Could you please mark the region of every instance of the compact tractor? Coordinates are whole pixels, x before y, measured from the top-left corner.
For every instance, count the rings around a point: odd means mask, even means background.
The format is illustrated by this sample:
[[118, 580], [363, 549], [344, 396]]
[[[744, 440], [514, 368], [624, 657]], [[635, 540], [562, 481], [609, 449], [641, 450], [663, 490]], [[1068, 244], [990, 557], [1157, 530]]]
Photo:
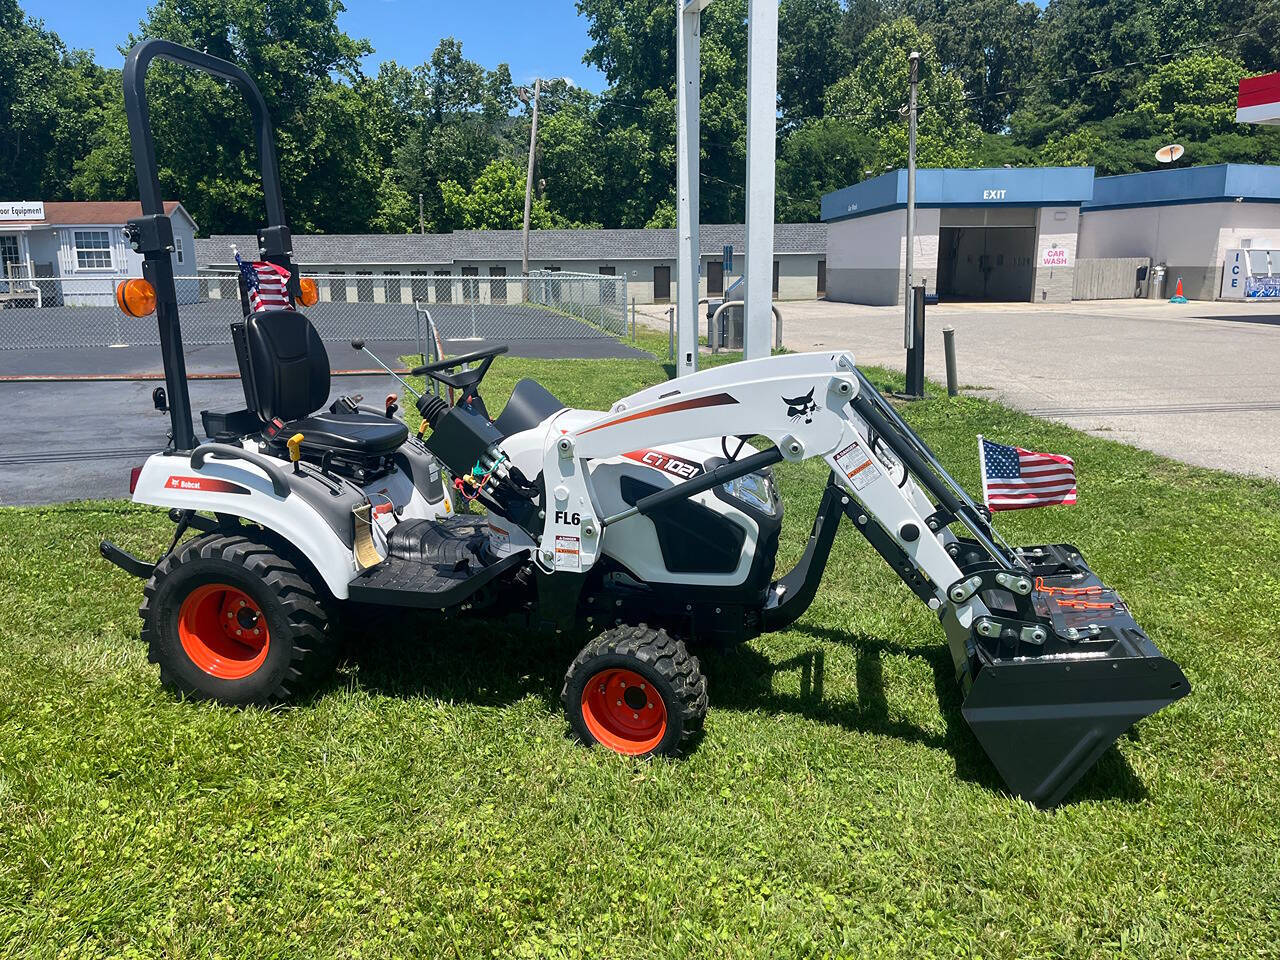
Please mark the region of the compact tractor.
[[[330, 366], [322, 340], [302, 311], [316, 295], [293, 264], [267, 107], [249, 75], [228, 62], [164, 41], [150, 39], [129, 53], [123, 81], [144, 215], [128, 223], [130, 242], [143, 256], [143, 277], [124, 284], [117, 299], [130, 312], [156, 310], [165, 367], [172, 442], [140, 467], [133, 500], [167, 508], [177, 526], [170, 548], [154, 563], [103, 542], [104, 557], [145, 580], [142, 636], [167, 688], [231, 705], [288, 702], [329, 675], [337, 658], [337, 614], [346, 604], [522, 615], [536, 626], [589, 638], [567, 670], [561, 699], [571, 728], [580, 741], [635, 756], [677, 754], [708, 712], [708, 686], [692, 648], [738, 644], [794, 623], [811, 605], [840, 526], [857, 531], [940, 622], [963, 695], [961, 713], [1011, 790], [1039, 804], [1055, 804], [1112, 743], [1135, 722], [1190, 692], [1188, 683], [1070, 544], [1013, 547], [844, 351], [791, 354], [721, 366], [644, 389], [601, 411], [570, 409], [534, 380], [521, 380], [496, 418], [486, 407], [481, 387], [502, 345], [416, 367], [437, 386], [417, 399], [423, 429], [413, 434], [395, 412], [342, 396], [329, 406]], [[244, 316], [231, 325], [247, 402], [243, 410], [202, 413], [206, 442], [194, 436], [171, 259], [173, 232], [162, 207], [144, 85], [148, 64], [159, 56], [235, 83], [254, 112], [267, 212], [258, 258], [288, 271], [289, 308], [253, 311], [242, 292]], [[821, 458], [831, 469], [804, 554], [790, 572], [774, 571], [784, 508], [773, 466]]]

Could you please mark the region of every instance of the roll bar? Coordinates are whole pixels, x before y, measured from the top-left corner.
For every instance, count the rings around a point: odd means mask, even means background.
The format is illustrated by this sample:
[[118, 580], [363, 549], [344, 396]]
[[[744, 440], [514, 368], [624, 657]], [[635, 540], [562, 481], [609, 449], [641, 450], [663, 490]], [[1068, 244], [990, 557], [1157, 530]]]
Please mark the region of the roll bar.
[[156, 312], [172, 425], [171, 449], [185, 451], [196, 447], [171, 256], [174, 246], [172, 223], [164, 210], [146, 92], [146, 77], [152, 61], [159, 57], [234, 83], [247, 102], [253, 115], [266, 208], [268, 226], [258, 231], [260, 256], [291, 272], [290, 291], [297, 296], [297, 278], [291, 260], [291, 239], [285, 217], [271, 119], [261, 91], [245, 71], [228, 61], [164, 40], [152, 39], [136, 44], [127, 56], [122, 76], [125, 107], [143, 216], [129, 220], [124, 233], [133, 250], [143, 255], [143, 274], [156, 292]]
[[227, 61], [166, 40], [150, 39], [136, 44], [127, 56], [123, 72], [125, 105], [132, 143], [132, 149], [144, 215], [160, 215], [164, 213], [155, 155], [145, 81], [151, 62], [157, 57], [187, 66], [234, 83], [245, 98], [253, 115], [269, 227], [286, 226], [271, 119], [264, 98], [255, 83], [243, 69]]

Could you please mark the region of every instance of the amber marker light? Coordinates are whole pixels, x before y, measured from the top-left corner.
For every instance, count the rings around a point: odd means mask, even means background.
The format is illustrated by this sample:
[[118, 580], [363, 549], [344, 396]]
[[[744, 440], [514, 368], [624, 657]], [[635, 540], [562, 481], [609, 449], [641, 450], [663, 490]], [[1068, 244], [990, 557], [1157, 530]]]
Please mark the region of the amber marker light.
[[142, 318], [155, 312], [157, 303], [156, 292], [150, 282], [141, 278], [131, 278], [117, 285], [115, 295], [118, 308], [129, 317]]

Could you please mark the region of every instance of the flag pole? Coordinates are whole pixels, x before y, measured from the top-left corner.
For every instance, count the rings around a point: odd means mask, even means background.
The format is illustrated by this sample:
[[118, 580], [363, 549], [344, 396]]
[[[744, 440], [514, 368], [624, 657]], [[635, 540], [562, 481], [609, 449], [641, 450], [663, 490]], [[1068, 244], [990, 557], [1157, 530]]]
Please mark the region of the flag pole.
[[987, 470], [985, 458], [985, 451], [982, 434], [977, 436], [978, 441], [981, 477], [983, 501], [984, 506], [990, 509], [987, 492]]

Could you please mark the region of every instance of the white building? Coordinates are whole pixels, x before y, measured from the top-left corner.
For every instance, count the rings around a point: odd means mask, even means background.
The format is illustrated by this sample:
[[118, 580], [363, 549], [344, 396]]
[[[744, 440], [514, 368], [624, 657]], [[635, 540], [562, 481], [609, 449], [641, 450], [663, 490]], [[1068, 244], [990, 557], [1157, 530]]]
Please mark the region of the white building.
[[1230, 250], [1280, 250], [1280, 166], [1222, 164], [1096, 178], [1092, 198], [1082, 206], [1078, 254], [1083, 258], [1147, 257], [1156, 265], [1166, 265], [1166, 296], [1173, 293], [1180, 276], [1186, 298], [1211, 300], [1220, 297], [1223, 263]]
[[[913, 246], [913, 278], [930, 295], [945, 300], [1064, 302], [1072, 299], [1080, 205], [1092, 196], [1094, 171], [1088, 167], [1053, 168], [923, 169], [917, 171], [915, 232]], [[832, 300], [881, 305], [900, 304], [905, 294], [907, 171], [898, 169], [823, 196], [822, 217], [829, 227], [827, 292]]]
[[[123, 277], [141, 275], [141, 257], [130, 249], [122, 234], [123, 223], [143, 213], [138, 202], [0, 202], [0, 296], [29, 296], [32, 290], [45, 301], [55, 297], [69, 305], [110, 304], [116, 281]], [[171, 216], [175, 235], [174, 268], [177, 275], [195, 275], [195, 240], [196, 224], [178, 201], [165, 202], [165, 212]], [[61, 278], [60, 284], [39, 284], [41, 278]]]
[[[501, 279], [522, 274], [522, 234], [512, 231], [456, 231], [450, 234], [364, 235], [296, 235], [293, 239], [294, 258], [310, 274], [352, 276], [345, 295], [350, 301], [376, 299], [382, 286], [362, 292], [360, 277], [402, 276], [407, 290], [402, 297], [427, 302], [463, 297], [453, 286], [434, 277], [491, 277], [489, 282], [477, 284], [482, 299], [506, 288]], [[676, 231], [668, 229], [538, 230], [530, 233], [530, 271], [544, 270], [626, 277], [628, 295], [640, 303], [675, 302]], [[813, 299], [825, 295], [825, 255], [827, 228], [824, 224], [778, 224], [775, 228], [773, 291], [777, 300]], [[702, 251], [700, 296], [719, 296], [740, 272], [745, 262], [745, 228], [741, 225], [702, 225], [699, 232]], [[245, 256], [258, 248], [252, 236], [218, 236], [197, 241], [197, 261], [202, 274], [226, 273], [234, 269], [233, 247]], [[733, 245], [733, 268], [725, 270], [724, 246]]]

